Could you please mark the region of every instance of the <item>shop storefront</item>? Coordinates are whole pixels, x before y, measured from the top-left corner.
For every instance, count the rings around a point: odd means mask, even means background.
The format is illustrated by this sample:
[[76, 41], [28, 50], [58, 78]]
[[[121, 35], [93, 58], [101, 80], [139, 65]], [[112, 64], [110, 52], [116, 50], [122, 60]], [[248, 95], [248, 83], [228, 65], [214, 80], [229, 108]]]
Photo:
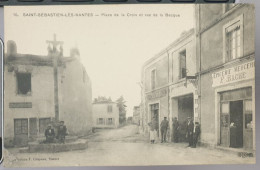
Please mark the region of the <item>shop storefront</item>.
[[234, 148], [238, 148], [250, 150], [254, 150], [255, 146], [255, 136], [254, 132], [255, 126], [255, 97], [254, 60], [241, 64], [216, 72], [212, 74], [213, 82], [213, 86], [215, 89], [215, 110], [216, 130], [217, 134], [216, 135], [217, 145], [223, 147]]

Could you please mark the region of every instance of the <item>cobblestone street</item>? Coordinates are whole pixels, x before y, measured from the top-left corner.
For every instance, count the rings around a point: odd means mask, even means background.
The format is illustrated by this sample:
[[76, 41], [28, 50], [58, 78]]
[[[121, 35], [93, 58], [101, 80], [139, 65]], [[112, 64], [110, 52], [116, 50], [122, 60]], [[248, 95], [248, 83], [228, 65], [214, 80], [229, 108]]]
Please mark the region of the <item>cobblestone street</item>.
[[[148, 138], [138, 133], [138, 128], [134, 124], [116, 129], [101, 129], [85, 139], [89, 141], [88, 149], [84, 150], [76, 151], [47, 154], [45, 153], [17, 153], [17, 159], [13, 156], [13, 165], [24, 167], [30, 160], [30, 166], [82, 166], [107, 165], [111, 166], [130, 165], [134, 166], [143, 165], [180, 165], [187, 164], [185, 165], [194, 164], [248, 164], [253, 163], [255, 158], [242, 158], [233, 153], [225, 152], [220, 150], [210, 149], [202, 147], [194, 148], [187, 148], [187, 143], [180, 143], [176, 144], [172, 143], [162, 143], [150, 144]], [[12, 149], [9, 153], [15, 153], [18, 149]]]

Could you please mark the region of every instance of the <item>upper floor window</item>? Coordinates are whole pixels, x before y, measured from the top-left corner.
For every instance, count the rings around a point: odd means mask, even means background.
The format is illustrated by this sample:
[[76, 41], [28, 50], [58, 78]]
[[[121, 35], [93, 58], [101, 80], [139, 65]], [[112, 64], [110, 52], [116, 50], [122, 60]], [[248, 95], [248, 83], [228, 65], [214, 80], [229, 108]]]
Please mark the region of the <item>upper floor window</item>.
[[224, 31], [224, 46], [223, 44], [224, 50], [224, 62], [227, 62], [240, 57], [243, 56], [243, 29], [242, 25], [243, 21], [243, 17], [241, 16], [239, 17], [225, 25], [224, 28], [223, 33]]
[[107, 112], [111, 113], [112, 111], [113, 113], [113, 109], [112, 105], [108, 105], [107, 108]]
[[179, 70], [180, 76], [179, 74], [180, 79], [187, 77], [186, 76], [186, 50], [183, 51], [179, 53], [180, 67], [180, 72]]
[[241, 40], [240, 42], [241, 34], [240, 25], [236, 24], [234, 24], [226, 29], [226, 60], [229, 61], [236, 58], [240, 57], [241, 45]]
[[152, 90], [155, 89], [156, 79], [156, 69], [153, 69], [151, 72], [151, 88]]
[[16, 73], [17, 81], [17, 92], [18, 94], [27, 95], [31, 93], [31, 73]]

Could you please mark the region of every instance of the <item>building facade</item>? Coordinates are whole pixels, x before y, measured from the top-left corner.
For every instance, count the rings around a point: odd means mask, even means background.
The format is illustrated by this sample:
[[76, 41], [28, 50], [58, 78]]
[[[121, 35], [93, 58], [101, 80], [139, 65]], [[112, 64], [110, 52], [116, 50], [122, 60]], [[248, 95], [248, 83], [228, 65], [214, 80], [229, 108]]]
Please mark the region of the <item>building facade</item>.
[[168, 140], [170, 141], [172, 137], [172, 118], [177, 117], [182, 124], [185, 124], [187, 117], [194, 117], [194, 112], [195, 108], [193, 103], [196, 98], [196, 82], [189, 79], [195, 79], [196, 67], [194, 63], [196, 59], [195, 52], [195, 33], [194, 28], [190, 30], [182, 33], [180, 37], [154, 57], [149, 60], [143, 65], [142, 72], [142, 92], [141, 96], [142, 98], [141, 107], [142, 113], [140, 114], [142, 119], [141, 121], [141, 125], [146, 133], [149, 131], [148, 123], [155, 117], [157, 122], [158, 136], [160, 136], [159, 126], [161, 121], [166, 117], [170, 125], [170, 130], [168, 134]]
[[119, 125], [119, 109], [117, 105], [117, 103], [110, 101], [98, 101], [100, 102], [95, 102], [91, 105], [93, 105], [93, 127], [98, 128], [117, 128]]
[[157, 55], [145, 63], [142, 70], [141, 120], [144, 132], [148, 132], [149, 128], [147, 125], [155, 115], [159, 123], [166, 116], [170, 123], [170, 132], [168, 135], [168, 141], [172, 140], [172, 118], [177, 117], [180, 124], [180, 141], [185, 141], [186, 125], [186, 121], [187, 117], [192, 117], [194, 122], [198, 122], [201, 128], [200, 143], [210, 146], [225, 148], [233, 148], [255, 151], [255, 43], [255, 11], [253, 5], [245, 4], [201, 4], [195, 6], [195, 28], [182, 34], [181, 37]]
[[209, 5], [196, 5], [196, 11], [197, 57], [198, 78], [199, 77], [200, 85], [199, 89], [200, 103], [201, 142], [207, 144], [227, 148], [237, 148], [251, 150], [255, 150], [255, 55], [255, 14], [254, 6], [249, 4], [211, 4]]
[[[5, 128], [4, 126], [5, 145], [14, 146], [12, 145], [22, 146], [26, 146], [28, 142], [44, 136], [44, 131], [48, 124], [52, 124], [54, 125], [60, 120], [64, 120], [70, 135], [82, 135], [88, 133], [92, 127], [92, 108], [91, 101], [92, 97], [91, 82], [85, 70], [84, 66], [80, 63], [79, 54], [76, 49], [72, 50], [71, 56], [65, 57], [61, 54], [57, 59], [57, 85], [55, 89], [54, 63], [54, 59], [51, 55], [43, 56], [17, 53], [17, 48], [15, 42], [9, 41], [7, 44], [7, 53], [5, 57], [4, 68], [4, 116]], [[55, 100], [55, 90], [57, 95]]]

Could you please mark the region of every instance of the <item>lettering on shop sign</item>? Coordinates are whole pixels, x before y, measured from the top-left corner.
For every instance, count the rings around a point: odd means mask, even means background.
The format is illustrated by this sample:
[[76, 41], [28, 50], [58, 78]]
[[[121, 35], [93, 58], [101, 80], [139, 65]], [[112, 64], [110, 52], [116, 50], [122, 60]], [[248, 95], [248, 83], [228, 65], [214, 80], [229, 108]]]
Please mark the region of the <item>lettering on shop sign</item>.
[[234, 83], [239, 81], [252, 79], [255, 78], [255, 62], [253, 61], [251, 61], [246, 63], [232, 67], [218, 72], [213, 73], [212, 76], [213, 82], [212, 87], [215, 87], [228, 84], [230, 83]]
[[9, 108], [32, 108], [32, 103], [30, 102], [12, 102], [14, 103], [9, 103]]
[[167, 95], [167, 89], [162, 89], [164, 90], [160, 90], [152, 93], [148, 95], [147, 94], [147, 99], [150, 100], [158, 98], [163, 97]]

